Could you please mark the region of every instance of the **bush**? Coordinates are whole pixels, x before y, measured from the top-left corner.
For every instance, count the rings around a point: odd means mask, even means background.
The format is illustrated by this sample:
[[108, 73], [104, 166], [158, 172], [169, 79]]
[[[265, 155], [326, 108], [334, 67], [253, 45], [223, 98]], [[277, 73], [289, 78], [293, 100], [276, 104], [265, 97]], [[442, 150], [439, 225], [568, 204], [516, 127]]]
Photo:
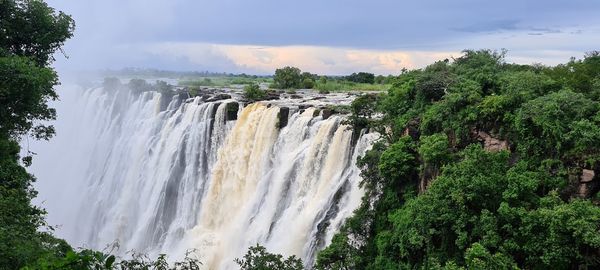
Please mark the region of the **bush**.
[[302, 84], [302, 78], [300, 69], [295, 67], [287, 67], [276, 69], [274, 77], [274, 86], [277, 88], [284, 89], [301, 88]]
[[308, 89], [312, 89], [314, 87], [315, 83], [313, 79], [309, 78], [305, 78], [302, 83], [303, 88]]
[[264, 99], [267, 95], [265, 91], [261, 90], [258, 84], [252, 83], [254, 84], [249, 84], [245, 86], [244, 87], [244, 97], [249, 100], [254, 101], [256, 101]]
[[250, 247], [247, 252], [242, 259], [235, 259], [235, 262], [239, 265], [241, 270], [267, 270], [271, 269], [286, 270], [303, 270], [304, 268], [302, 262], [299, 258], [292, 256], [285, 258], [279, 254], [274, 254], [267, 252], [266, 248], [257, 244], [256, 246]]
[[363, 83], [372, 84], [375, 82], [375, 78], [374, 74], [365, 72], [361, 72], [357, 73], [353, 73], [350, 75], [345, 77], [346, 80], [357, 83]]

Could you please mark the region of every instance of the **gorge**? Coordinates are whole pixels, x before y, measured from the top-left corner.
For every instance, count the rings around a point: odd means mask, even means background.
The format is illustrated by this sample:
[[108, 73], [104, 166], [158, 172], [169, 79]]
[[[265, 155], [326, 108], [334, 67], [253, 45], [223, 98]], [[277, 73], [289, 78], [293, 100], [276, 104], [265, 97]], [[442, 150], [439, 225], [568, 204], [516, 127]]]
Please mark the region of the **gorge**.
[[191, 97], [181, 94], [169, 95], [153, 91], [137, 93], [125, 87], [114, 89], [94, 88], [86, 90], [65, 86], [61, 90], [62, 101], [57, 106], [60, 117], [55, 124], [58, 135], [51, 142], [33, 143], [30, 147], [39, 153], [31, 170], [37, 177], [58, 180], [37, 183], [40, 203], [50, 212], [48, 220], [51, 225], [60, 225], [57, 234], [73, 245], [102, 250], [112, 243], [118, 243], [118, 255], [133, 250], [153, 255], [165, 253], [175, 258], [194, 248], [203, 265], [210, 269], [234, 268], [234, 258], [241, 257], [249, 246], [260, 244], [276, 253], [299, 256], [309, 266], [314, 261], [316, 252], [328, 244], [336, 231], [359, 204], [363, 193], [359, 187], [360, 171], [355, 164], [357, 156], [366, 153], [377, 134], [353, 134], [353, 129], [343, 123], [344, 115], [332, 115], [316, 107], [332, 104], [348, 104], [353, 98], [348, 94], [338, 94], [316, 97], [306, 94], [302, 98], [285, 96], [278, 100], [249, 103], [242, 102], [236, 93], [220, 94], [222, 98]]

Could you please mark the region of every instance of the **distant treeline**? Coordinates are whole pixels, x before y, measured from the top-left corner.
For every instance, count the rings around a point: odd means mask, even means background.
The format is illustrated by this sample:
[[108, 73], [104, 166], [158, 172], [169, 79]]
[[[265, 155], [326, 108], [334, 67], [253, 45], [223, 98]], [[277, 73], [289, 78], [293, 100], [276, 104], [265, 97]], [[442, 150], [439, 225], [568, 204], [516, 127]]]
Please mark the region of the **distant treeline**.
[[254, 78], [259, 78], [272, 77], [268, 75], [251, 75], [244, 73], [238, 73], [238, 74], [222, 72], [198, 71], [180, 71], [164, 70], [141, 68], [134, 68], [130, 67], [117, 70], [106, 70], [102, 71], [102, 75], [109, 77], [119, 76], [140, 77], [151, 77], [158, 78], [156, 77], [169, 78], [196, 77], [231, 77]]

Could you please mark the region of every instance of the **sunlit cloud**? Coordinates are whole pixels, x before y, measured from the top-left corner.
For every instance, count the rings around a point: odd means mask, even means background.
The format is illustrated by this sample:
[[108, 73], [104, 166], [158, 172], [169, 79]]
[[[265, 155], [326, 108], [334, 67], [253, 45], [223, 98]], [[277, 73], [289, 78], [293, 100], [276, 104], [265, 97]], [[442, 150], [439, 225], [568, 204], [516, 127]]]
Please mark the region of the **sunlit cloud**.
[[63, 0], [47, 0], [51, 5], [72, 15], [76, 21], [77, 28], [74, 37], [66, 43], [65, 50], [70, 59], [59, 56], [55, 64], [59, 70], [78, 70], [117, 69], [128, 67], [152, 68], [168, 70], [203, 70], [219, 72], [271, 74], [278, 67], [290, 65], [315, 73], [344, 74], [360, 71], [368, 71], [380, 74], [396, 74], [403, 68], [418, 68], [434, 61], [456, 56], [464, 49], [509, 49], [507, 61], [528, 64], [536, 62], [552, 65], [568, 61], [571, 56], [580, 57], [587, 51], [597, 49], [600, 42], [600, 1], [529, 1], [509, 0], [475, 4], [472, 0], [442, 1], [391, 1], [387, 0], [357, 1], [335, 0], [328, 1], [308, 0], [301, 2], [285, 2], [270, 0], [243, 1], [239, 0], [215, 1], [175, 0], [171, 1]]
[[267, 46], [211, 44], [201, 43], [178, 43], [169, 42], [150, 45], [146, 48], [149, 52], [161, 57], [184, 58], [199, 65], [207, 63], [214, 63], [218, 59], [234, 65], [233, 69], [242, 72], [255, 72], [263, 74], [271, 74], [277, 68], [285, 66], [295, 66], [307, 71], [320, 74], [345, 74], [358, 71], [365, 71], [380, 74], [399, 74], [403, 68], [410, 69], [422, 67], [436, 60], [454, 57], [461, 53], [457, 52], [399, 51], [383, 50], [354, 49], [314, 46]]

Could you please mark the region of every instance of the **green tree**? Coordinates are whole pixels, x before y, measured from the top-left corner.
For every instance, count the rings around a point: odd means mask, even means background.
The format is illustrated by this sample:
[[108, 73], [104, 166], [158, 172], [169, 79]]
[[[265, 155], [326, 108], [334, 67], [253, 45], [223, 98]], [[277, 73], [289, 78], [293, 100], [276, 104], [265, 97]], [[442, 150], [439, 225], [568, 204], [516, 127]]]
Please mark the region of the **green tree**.
[[[19, 162], [20, 149], [18, 142], [23, 135], [30, 134], [37, 139], [48, 139], [55, 133], [52, 126], [38, 123], [56, 118], [56, 111], [47, 105], [48, 101], [57, 99], [57, 95], [53, 88], [58, 82], [57, 75], [49, 65], [55, 53], [72, 34], [74, 23], [70, 16], [57, 12], [42, 1], [32, 1], [6, 0], [0, 2], [0, 68], [0, 141], [0, 264], [5, 269], [18, 269], [45, 257], [62, 256], [71, 248], [64, 241], [56, 239], [48, 233], [39, 231], [42, 227], [46, 227], [43, 210], [32, 205], [31, 200], [37, 195], [31, 184], [35, 179]], [[26, 165], [31, 163], [31, 157], [25, 157], [23, 161]]]
[[314, 87], [315, 83], [313, 79], [311, 78], [304, 78], [302, 82], [302, 88], [309, 89], [315, 88]]
[[245, 86], [244, 87], [244, 97], [249, 100], [254, 101], [256, 101], [261, 100], [265, 98], [267, 94], [264, 90], [261, 90], [258, 84], [253, 83]]
[[350, 75], [345, 77], [345, 80], [357, 83], [364, 83], [373, 84], [375, 81], [375, 75], [372, 73], [363, 72], [359, 72], [357, 73], [353, 73]]
[[[378, 131], [382, 139], [356, 163], [362, 171], [364, 194], [361, 205], [334, 236], [331, 244], [318, 254], [316, 268], [321, 269], [585, 269], [600, 267], [600, 179], [600, 96], [597, 91], [600, 68], [600, 52], [587, 53], [583, 60], [573, 59], [567, 63], [552, 67], [509, 64], [504, 61], [505, 51], [468, 50], [452, 61], [439, 61], [423, 69], [407, 71], [392, 79], [394, 83], [387, 93], [376, 98], [359, 97], [351, 107], [350, 123], [356, 128], [368, 127]], [[587, 176], [584, 183], [582, 174], [584, 170]], [[418, 180], [420, 190], [414, 188]], [[429, 185], [420, 185], [426, 179]]]
[[235, 259], [235, 262], [239, 265], [241, 270], [269, 270], [273, 269], [286, 270], [303, 270], [304, 268], [301, 260], [295, 256], [291, 256], [286, 258], [279, 254], [273, 254], [268, 252], [265, 247], [261, 246], [257, 244], [256, 246], [251, 246], [243, 257], [242, 259]]
[[152, 90], [151, 89], [151, 86], [146, 80], [142, 79], [131, 79], [128, 84], [129, 89], [136, 93], [139, 93]]
[[275, 87], [282, 89], [287, 89], [302, 88], [302, 80], [301, 69], [294, 67], [289, 67], [279, 68], [281, 69], [276, 69], [274, 77], [274, 81]]

